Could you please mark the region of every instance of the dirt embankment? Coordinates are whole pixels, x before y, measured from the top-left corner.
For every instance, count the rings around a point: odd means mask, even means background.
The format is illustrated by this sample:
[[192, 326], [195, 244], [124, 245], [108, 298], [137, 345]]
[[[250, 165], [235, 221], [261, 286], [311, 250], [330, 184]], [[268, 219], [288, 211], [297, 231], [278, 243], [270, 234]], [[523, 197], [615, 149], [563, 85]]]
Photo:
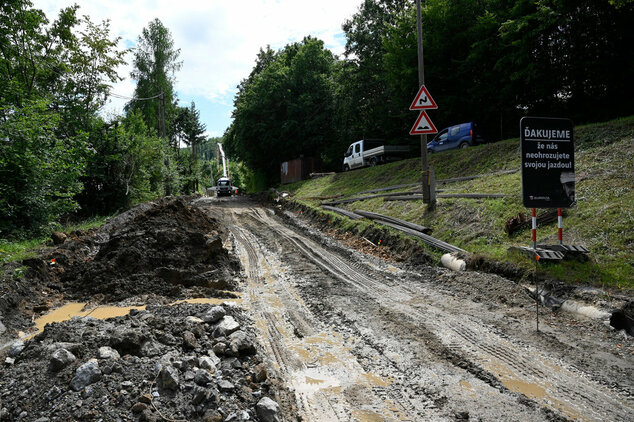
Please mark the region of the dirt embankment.
[[[240, 309], [229, 304], [190, 304], [166, 305], [180, 299], [197, 298], [237, 298], [240, 285], [240, 262], [222, 245], [228, 233], [216, 220], [191, 204], [191, 198], [168, 198], [141, 205], [111, 220], [98, 230], [73, 234], [70, 240], [55, 249], [44, 251], [39, 257], [8, 265], [0, 282], [0, 345], [4, 344], [0, 369], [0, 420], [46, 421], [51, 420], [199, 420], [212, 421], [235, 420], [278, 420], [279, 406], [274, 402], [278, 389], [269, 369], [262, 363], [251, 322]], [[134, 310], [128, 315], [102, 321], [88, 316], [49, 325], [31, 340], [15, 341], [19, 331], [30, 331], [33, 319], [53, 308], [70, 301], [87, 302], [89, 307], [104, 304], [129, 305], [148, 305], [144, 310]]]
[[26, 269], [20, 277], [15, 276], [15, 271], [5, 271], [5, 274], [14, 274], [0, 283], [0, 313], [6, 326], [21, 331], [31, 318], [61, 303], [71, 300], [90, 302], [94, 304], [122, 302], [131, 303], [146, 303], [149, 297], [160, 303], [191, 297], [233, 297], [222, 292], [237, 288], [240, 263], [222, 247], [224, 231], [217, 221], [189, 204], [185, 198], [174, 198], [143, 204], [110, 220], [100, 229], [90, 233], [75, 233], [71, 240], [40, 256], [23, 262]]

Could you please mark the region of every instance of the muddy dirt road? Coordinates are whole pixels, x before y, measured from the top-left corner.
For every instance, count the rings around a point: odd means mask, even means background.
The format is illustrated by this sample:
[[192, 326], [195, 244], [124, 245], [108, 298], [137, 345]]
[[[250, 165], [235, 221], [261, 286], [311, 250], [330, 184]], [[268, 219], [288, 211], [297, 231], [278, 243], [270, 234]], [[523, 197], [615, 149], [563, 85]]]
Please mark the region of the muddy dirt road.
[[[195, 204], [227, 225], [231, 234], [224, 245], [237, 254], [248, 276], [242, 303], [253, 320], [269, 360], [292, 392], [281, 405], [306, 421], [364, 421], [498, 420], [529, 421], [552, 420], [625, 421], [634, 420], [634, 341], [622, 332], [616, 331], [602, 321], [542, 310], [541, 333], [535, 332], [534, 303], [518, 284], [498, 276], [473, 272], [455, 273], [435, 267], [409, 266], [358, 253], [323, 235], [291, 213], [269, 209], [241, 199], [221, 200], [201, 197]], [[287, 414], [288, 421], [296, 416]]]

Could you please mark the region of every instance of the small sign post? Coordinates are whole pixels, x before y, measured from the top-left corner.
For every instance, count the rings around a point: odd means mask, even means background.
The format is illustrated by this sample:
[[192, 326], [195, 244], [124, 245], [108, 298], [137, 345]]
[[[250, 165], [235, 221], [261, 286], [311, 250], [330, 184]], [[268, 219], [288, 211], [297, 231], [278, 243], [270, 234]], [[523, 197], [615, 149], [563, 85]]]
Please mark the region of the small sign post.
[[561, 217], [561, 208], [568, 208], [573, 206], [575, 202], [574, 145], [573, 138], [573, 125], [570, 119], [534, 117], [523, 117], [520, 122], [522, 189], [522, 197], [524, 206], [532, 209], [532, 241], [535, 264], [535, 283], [537, 331], [539, 331], [539, 309], [540, 293], [538, 287], [537, 272], [540, 255], [537, 249], [536, 208], [558, 208], [558, 231], [559, 243], [562, 244]]

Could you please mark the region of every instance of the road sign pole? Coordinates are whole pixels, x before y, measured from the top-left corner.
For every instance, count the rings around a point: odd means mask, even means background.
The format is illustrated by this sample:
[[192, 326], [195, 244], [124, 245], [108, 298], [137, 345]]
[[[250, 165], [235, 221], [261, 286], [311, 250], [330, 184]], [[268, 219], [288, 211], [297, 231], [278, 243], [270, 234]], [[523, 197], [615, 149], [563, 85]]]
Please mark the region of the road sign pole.
[[536, 208], [532, 208], [532, 242], [534, 254], [535, 262], [535, 267], [534, 280], [535, 286], [536, 308], [536, 323], [537, 331], [539, 331], [539, 304], [540, 298], [539, 298], [538, 273], [538, 269], [539, 255], [537, 251], [537, 215]]
[[563, 245], [563, 220], [562, 209], [558, 207], [558, 239], [559, 245]]
[[[422, 176], [422, 180], [423, 202], [429, 205], [430, 210], [431, 209], [435, 208], [435, 200], [431, 201], [430, 189], [431, 185], [431, 176], [428, 162], [427, 151], [427, 135], [425, 134], [420, 135], [421, 158]], [[421, 87], [425, 84], [424, 75], [423, 37], [422, 26], [421, 0], [416, 0], [417, 10], [417, 27], [418, 49], [418, 65], [419, 87]]]
[[532, 208], [532, 241], [533, 249], [537, 249], [537, 238], [536, 234], [537, 230], [537, 221], [536, 208]]

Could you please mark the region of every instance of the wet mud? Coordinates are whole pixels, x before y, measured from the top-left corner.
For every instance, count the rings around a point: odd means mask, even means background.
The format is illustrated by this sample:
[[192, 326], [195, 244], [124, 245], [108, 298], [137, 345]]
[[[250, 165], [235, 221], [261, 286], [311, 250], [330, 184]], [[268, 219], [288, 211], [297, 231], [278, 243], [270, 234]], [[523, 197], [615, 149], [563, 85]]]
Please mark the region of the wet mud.
[[[318, 421], [429, 420], [630, 420], [634, 411], [634, 343], [624, 330], [616, 330], [607, 322], [541, 308], [540, 331], [535, 330], [535, 302], [515, 280], [498, 275], [473, 271], [459, 273], [409, 260], [402, 254], [383, 260], [367, 246], [361, 254], [348, 246], [368, 242], [347, 237], [323, 235], [328, 226], [322, 220], [312, 221], [302, 208], [270, 210], [252, 204], [226, 203], [226, 214], [242, 261], [248, 273], [248, 284], [257, 299], [246, 303], [266, 350], [293, 391], [302, 419]], [[318, 339], [329, 339], [322, 345]], [[306, 344], [308, 339], [318, 344]]]
[[33, 319], [52, 308], [69, 301], [83, 301], [95, 304], [125, 301], [143, 303], [153, 300], [168, 304], [171, 299], [182, 299], [196, 297], [231, 297], [222, 291], [237, 288], [240, 267], [238, 261], [223, 248], [222, 241], [225, 232], [218, 222], [191, 204], [191, 198], [171, 198], [143, 204], [110, 220], [101, 229], [88, 233], [77, 233], [67, 242], [54, 249], [46, 251], [39, 257], [26, 260], [22, 263], [24, 270], [20, 277], [14, 276], [16, 270], [5, 269], [0, 287], [0, 311], [4, 324], [9, 330], [20, 331]]
[[[634, 412], [634, 342], [626, 329], [632, 306], [622, 305], [622, 329], [615, 329], [608, 320], [585, 318], [549, 308], [540, 309], [540, 332], [535, 329], [535, 301], [513, 277], [473, 271], [457, 273], [439, 267], [423, 252], [380, 231], [343, 234], [301, 207], [285, 209], [238, 197], [221, 200], [214, 198], [175, 198], [144, 204], [110, 221], [98, 231], [76, 234], [59, 247], [23, 263], [24, 275], [5, 277], [0, 284], [0, 311], [5, 330], [0, 335], [5, 342], [48, 322], [43, 331], [21, 345], [9, 341], [0, 373], [0, 420], [67, 420], [356, 421], [360, 422], [473, 420], [494, 421], [633, 420]], [[265, 397], [274, 400], [278, 410], [273, 419], [261, 412]], [[66, 304], [62, 318], [37, 320], [51, 309]], [[566, 295], [594, 296], [596, 301], [614, 301], [593, 292], [566, 291]], [[80, 370], [89, 371], [87, 386], [76, 380]], [[619, 303], [631, 303], [626, 296]]]

